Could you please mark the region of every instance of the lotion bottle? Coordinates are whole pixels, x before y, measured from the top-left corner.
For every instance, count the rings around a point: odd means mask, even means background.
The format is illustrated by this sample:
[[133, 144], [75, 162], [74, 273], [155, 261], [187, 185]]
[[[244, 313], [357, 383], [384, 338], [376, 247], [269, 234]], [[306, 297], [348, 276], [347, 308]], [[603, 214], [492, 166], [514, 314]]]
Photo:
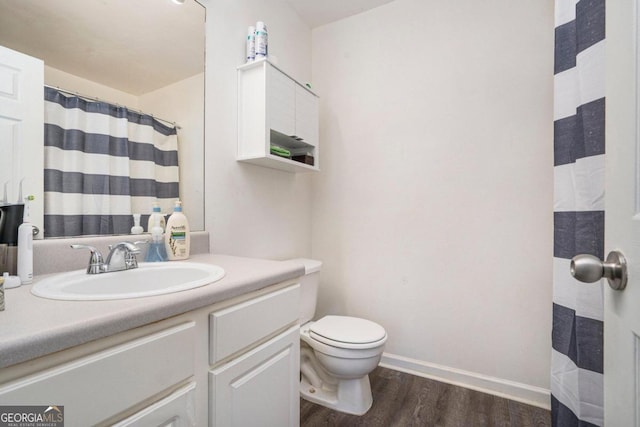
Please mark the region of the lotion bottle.
[[18, 228], [18, 245], [17, 268], [17, 274], [22, 284], [30, 284], [33, 279], [33, 225], [30, 223], [29, 202], [35, 198], [31, 195], [25, 198], [25, 207], [23, 219], [23, 223]]
[[174, 211], [169, 218], [166, 224], [165, 237], [165, 244], [168, 260], [181, 260], [189, 258], [190, 246], [190, 230], [188, 221], [186, 217], [182, 212], [181, 202], [177, 200], [174, 207]]

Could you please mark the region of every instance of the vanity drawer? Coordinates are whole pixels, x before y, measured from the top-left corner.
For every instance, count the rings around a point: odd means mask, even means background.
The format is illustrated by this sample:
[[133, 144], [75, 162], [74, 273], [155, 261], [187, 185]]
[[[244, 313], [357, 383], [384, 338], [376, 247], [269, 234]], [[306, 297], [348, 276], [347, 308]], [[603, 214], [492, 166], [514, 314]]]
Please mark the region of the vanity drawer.
[[195, 382], [191, 382], [169, 396], [157, 402], [128, 418], [113, 425], [113, 427], [137, 427], [154, 426], [163, 427], [196, 426], [195, 411], [196, 403], [195, 390], [196, 386]]
[[229, 356], [251, 345], [296, 322], [299, 316], [300, 284], [295, 285], [264, 295], [210, 314], [209, 319], [210, 324], [209, 357], [210, 364], [214, 365]]
[[194, 356], [195, 322], [188, 322], [130, 341], [100, 352], [34, 374], [6, 384], [0, 387], [0, 401], [4, 405], [53, 405], [64, 406], [65, 421], [70, 425], [94, 425], [127, 409], [191, 377], [194, 373]]

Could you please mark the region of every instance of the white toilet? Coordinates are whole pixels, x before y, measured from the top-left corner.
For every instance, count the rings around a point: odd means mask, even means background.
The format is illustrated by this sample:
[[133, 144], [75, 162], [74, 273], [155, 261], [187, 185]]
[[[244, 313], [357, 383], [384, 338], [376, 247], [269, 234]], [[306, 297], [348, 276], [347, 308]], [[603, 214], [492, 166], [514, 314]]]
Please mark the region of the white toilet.
[[366, 413], [373, 403], [368, 374], [378, 365], [387, 339], [387, 334], [383, 327], [371, 321], [359, 318], [342, 316], [326, 316], [316, 321], [311, 321], [315, 313], [319, 283], [320, 261], [305, 259], [296, 259], [305, 266], [305, 275], [301, 281], [301, 305], [300, 318], [301, 354], [300, 367], [301, 375], [300, 390], [302, 397], [307, 400], [343, 412], [358, 415]]

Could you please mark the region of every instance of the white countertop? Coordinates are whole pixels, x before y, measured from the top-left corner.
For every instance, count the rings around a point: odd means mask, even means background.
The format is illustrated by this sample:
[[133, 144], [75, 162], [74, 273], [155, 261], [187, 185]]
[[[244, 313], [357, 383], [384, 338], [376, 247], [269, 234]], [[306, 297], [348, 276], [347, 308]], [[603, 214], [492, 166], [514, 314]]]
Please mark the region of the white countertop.
[[[44, 299], [30, 294], [32, 284], [5, 290], [6, 309], [0, 312], [0, 369], [9, 366], [115, 334], [174, 316], [303, 275], [305, 266], [293, 261], [277, 261], [208, 254], [192, 255], [188, 261], [215, 264], [220, 266], [227, 272], [224, 278], [212, 284], [190, 290], [160, 296], [106, 301], [65, 301]], [[47, 276], [36, 276], [35, 283]]]

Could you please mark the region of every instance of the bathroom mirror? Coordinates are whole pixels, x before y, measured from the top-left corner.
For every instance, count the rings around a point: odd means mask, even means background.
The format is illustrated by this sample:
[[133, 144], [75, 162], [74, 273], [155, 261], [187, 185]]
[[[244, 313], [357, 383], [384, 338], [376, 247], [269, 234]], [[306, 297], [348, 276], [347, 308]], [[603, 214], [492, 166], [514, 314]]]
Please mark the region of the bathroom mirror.
[[[45, 85], [78, 95], [129, 108], [175, 124], [178, 128], [179, 190], [185, 212], [188, 216], [192, 231], [204, 230], [204, 101], [205, 7], [195, 0], [174, 1], [170, 0], [18, 0], [0, 0], [0, 45], [43, 60]], [[42, 149], [42, 141], [30, 141], [28, 149]]]

